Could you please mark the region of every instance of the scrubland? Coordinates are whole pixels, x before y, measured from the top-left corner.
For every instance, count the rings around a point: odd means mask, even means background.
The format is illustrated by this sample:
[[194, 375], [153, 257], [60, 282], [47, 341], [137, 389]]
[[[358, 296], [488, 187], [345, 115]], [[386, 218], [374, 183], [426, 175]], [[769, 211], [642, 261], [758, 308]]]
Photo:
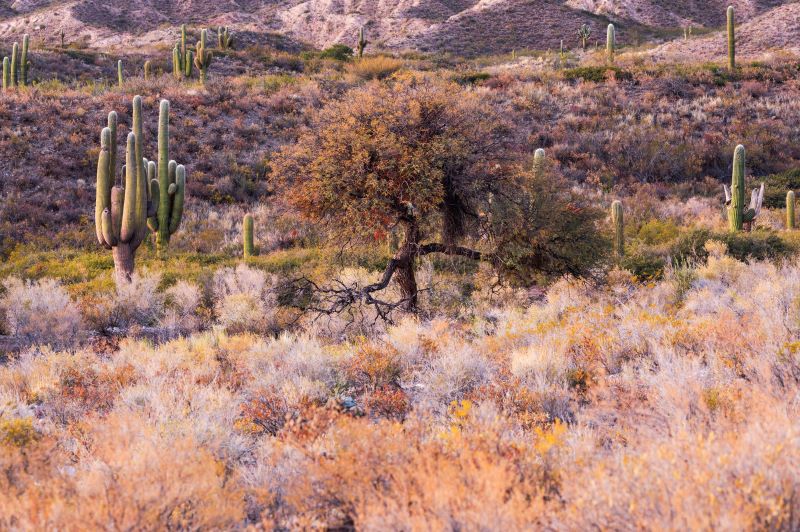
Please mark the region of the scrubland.
[[[779, 53], [730, 73], [712, 64], [657, 64], [632, 51], [608, 69], [597, 55], [518, 54], [469, 60], [417, 54], [340, 62], [312, 54], [230, 52], [206, 85], [131, 77], [121, 89], [60, 74], [52, 63], [54, 80], [0, 97], [0, 192], [0, 530], [121, 530], [306, 529], [422, 530], [800, 529], [800, 270], [797, 232], [784, 230], [784, 192], [800, 186], [799, 59]], [[289, 202], [277, 169], [292, 169], [283, 150], [333, 110], [397, 87], [412, 90], [427, 83], [490, 112], [506, 143], [489, 162], [530, 168], [534, 149], [545, 147], [549, 161], [545, 180], [570, 199], [557, 214], [586, 212], [598, 245], [581, 276], [551, 270], [520, 281], [499, 276], [493, 265], [459, 256], [420, 256], [413, 259], [420, 298], [415, 312], [380, 313], [362, 297], [336, 312], [315, 311], [297, 280], [360, 288], [377, 282], [393, 258], [389, 234], [376, 230], [356, 243], [337, 240], [325, 220], [309, 220]], [[149, 109], [164, 97], [173, 101], [173, 154], [188, 165], [188, 195], [183, 223], [167, 254], [143, 243], [131, 283], [114, 283], [112, 255], [95, 244], [91, 217], [99, 130], [109, 109], [128, 121], [132, 95], [141, 93]], [[748, 183], [767, 182], [767, 197], [753, 232], [729, 233], [722, 212], [721, 182], [729, 182], [733, 146], [746, 143]], [[616, 198], [625, 204], [625, 256], [611, 257], [608, 206]], [[254, 214], [258, 256], [241, 259], [242, 216]], [[155, 118], [150, 112], [145, 125], [148, 153], [155, 147]], [[402, 292], [393, 281], [380, 297], [396, 300]], [[476, 250], [495, 243], [467, 234]]]

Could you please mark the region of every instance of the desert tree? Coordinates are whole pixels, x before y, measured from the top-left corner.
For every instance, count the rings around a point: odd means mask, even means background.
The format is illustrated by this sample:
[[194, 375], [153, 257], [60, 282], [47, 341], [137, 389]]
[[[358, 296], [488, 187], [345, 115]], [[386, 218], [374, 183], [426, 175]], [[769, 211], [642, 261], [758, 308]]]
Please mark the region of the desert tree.
[[[378, 282], [362, 287], [340, 287], [328, 292], [331, 309], [342, 309], [359, 300], [380, 308], [414, 311], [418, 303], [418, 287], [415, 272], [417, 258], [434, 253], [487, 262], [496, 267], [499, 279], [529, 284], [542, 275], [586, 275], [605, 253], [609, 242], [595, 230], [599, 214], [575, 197], [552, 172], [534, 172], [531, 161], [519, 156], [507, 120], [493, 112], [478, 92], [451, 83], [410, 74], [387, 82], [374, 82], [354, 89], [313, 114], [294, 142], [281, 149], [273, 159], [273, 180], [285, 189], [288, 201], [310, 220], [331, 229], [331, 237], [350, 241], [368, 241], [399, 230], [402, 240]], [[394, 302], [382, 301], [377, 294], [395, 280], [403, 300]]]

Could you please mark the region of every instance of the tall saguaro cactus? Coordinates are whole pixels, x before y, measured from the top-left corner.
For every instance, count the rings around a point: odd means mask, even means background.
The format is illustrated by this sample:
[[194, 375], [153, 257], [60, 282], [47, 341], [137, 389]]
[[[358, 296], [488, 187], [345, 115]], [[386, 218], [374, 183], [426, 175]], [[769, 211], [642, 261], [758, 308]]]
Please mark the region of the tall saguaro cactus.
[[122, 87], [124, 83], [123, 76], [123, 69], [122, 60], [118, 60], [117, 65], [117, 71], [118, 83], [119, 87]]
[[795, 195], [794, 191], [788, 191], [786, 198], [786, 226], [787, 230], [795, 230]]
[[728, 49], [728, 65], [730, 70], [733, 71], [736, 65], [735, 56], [735, 12], [733, 6], [729, 6], [727, 10], [727, 27]]
[[609, 64], [613, 64], [615, 60], [615, 48], [616, 44], [615, 27], [613, 24], [609, 24], [607, 30], [607, 39], [606, 48], [607, 60]]
[[164, 252], [168, 246], [171, 236], [178, 230], [182, 218], [185, 194], [185, 184], [186, 176], [184, 167], [169, 159], [169, 101], [163, 99], [160, 104], [158, 134], [158, 161], [157, 166], [159, 201], [157, 215], [153, 221], [151, 229], [156, 230], [156, 243], [159, 253]]
[[20, 82], [19, 82], [21, 86], [27, 86], [28, 82], [28, 77], [30, 62], [29, 64], [28, 57], [29, 43], [30, 39], [28, 34], [23, 35], [23, 41], [20, 62]]
[[255, 255], [254, 238], [253, 234], [254, 230], [254, 220], [252, 214], [245, 214], [243, 221], [243, 256], [246, 261], [248, 259]]
[[764, 195], [764, 184], [762, 183], [759, 189], [753, 189], [749, 208], [745, 208], [745, 164], [746, 152], [744, 146], [738, 145], [734, 152], [731, 188], [724, 184], [725, 201], [730, 232], [737, 232], [744, 229], [750, 230], [755, 219], [760, 212]]
[[616, 259], [620, 259], [624, 257], [625, 248], [624, 233], [624, 225], [623, 206], [620, 200], [616, 200], [612, 202], [611, 211], [611, 216], [614, 229], [614, 251]]
[[149, 60], [144, 62], [144, 76], [145, 82], [149, 80], [151, 76], [151, 63]]
[[370, 43], [366, 40], [364, 27], [362, 25], [359, 30], [357, 45], [357, 53], [359, 58], [362, 58], [366, 47]]
[[587, 44], [591, 34], [591, 28], [587, 24], [583, 24], [578, 31], [578, 35], [581, 40], [582, 50], [585, 52], [587, 48]]

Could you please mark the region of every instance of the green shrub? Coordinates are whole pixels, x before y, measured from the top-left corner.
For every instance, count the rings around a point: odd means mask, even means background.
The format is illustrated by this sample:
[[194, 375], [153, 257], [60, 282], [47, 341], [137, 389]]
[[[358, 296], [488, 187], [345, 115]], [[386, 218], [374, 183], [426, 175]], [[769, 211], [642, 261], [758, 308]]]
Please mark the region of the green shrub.
[[334, 44], [334, 45], [324, 50], [320, 53], [319, 57], [325, 59], [331, 59], [339, 61], [349, 61], [353, 56], [354, 52], [352, 48], [343, 44]]
[[573, 81], [580, 79], [584, 81], [597, 83], [604, 82], [612, 78], [619, 80], [630, 80], [634, 78], [631, 73], [618, 67], [600, 66], [585, 66], [564, 70], [564, 76], [566, 80]]
[[491, 78], [491, 74], [484, 72], [474, 72], [465, 72], [457, 74], [452, 77], [452, 80], [461, 85], [475, 85], [487, 80]]
[[694, 261], [705, 261], [708, 255], [704, 247], [706, 242], [712, 239], [722, 241], [727, 245], [729, 254], [738, 260], [744, 261], [755, 260], [779, 260], [787, 258], [796, 251], [796, 245], [780, 237], [777, 233], [763, 230], [758, 230], [750, 232], [715, 234], [707, 230], [694, 230], [682, 236], [672, 247], [670, 254], [674, 265]]
[[679, 228], [672, 221], [664, 220], [652, 219], [641, 226], [636, 236], [639, 240], [648, 245], [656, 245], [665, 244], [674, 240], [679, 236], [680, 232]]
[[764, 180], [766, 186], [765, 189], [764, 206], [771, 208], [775, 208], [784, 209], [786, 204], [786, 193], [790, 190], [800, 191], [800, 168], [796, 168], [785, 172], [768, 176]]
[[632, 273], [638, 282], [643, 282], [654, 281], [662, 278], [666, 264], [664, 259], [654, 254], [644, 252], [626, 256], [621, 264], [622, 268]]

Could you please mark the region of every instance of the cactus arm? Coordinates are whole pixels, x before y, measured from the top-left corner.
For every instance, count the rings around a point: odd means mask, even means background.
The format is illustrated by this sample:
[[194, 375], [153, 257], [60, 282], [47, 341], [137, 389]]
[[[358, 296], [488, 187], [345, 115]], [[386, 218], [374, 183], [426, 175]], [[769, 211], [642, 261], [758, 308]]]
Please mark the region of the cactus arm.
[[8, 90], [10, 82], [10, 61], [7, 56], [3, 58], [3, 71], [2, 86], [4, 91]]
[[127, 136], [125, 179], [125, 184], [120, 239], [124, 243], [130, 243], [134, 238], [137, 232], [136, 221], [137, 212], [136, 208], [137, 194], [137, 166], [134, 159], [135, 147], [135, 136], [132, 132]]
[[102, 224], [102, 218], [103, 212], [109, 208], [111, 203], [111, 178], [109, 174], [109, 148], [111, 132], [109, 128], [105, 127], [101, 133], [101, 148], [98, 160], [96, 179], [96, 196], [95, 215], [96, 235], [99, 243], [109, 248], [111, 247], [110, 241], [105, 239]]
[[192, 50], [188, 50], [185, 58], [184, 77], [191, 78], [193, 71], [193, 66], [195, 61], [194, 58], [194, 53]]
[[175, 192], [171, 193], [172, 197], [172, 204], [169, 228], [170, 234], [174, 234], [179, 228], [182, 218], [185, 196], [186, 171], [184, 165], [178, 165], [176, 171]]
[[112, 225], [115, 239], [119, 241], [121, 237], [121, 231], [124, 197], [124, 187], [114, 186], [111, 190], [111, 207]]
[[181, 51], [181, 56], [185, 61], [187, 48], [186, 44], [187, 40], [187, 36], [186, 25], [182, 23], [181, 28], [181, 46], [180, 53]]
[[113, 228], [112, 216], [109, 208], [105, 208], [101, 215], [101, 221], [103, 237], [108, 247], [111, 248], [118, 245], [118, 241], [114, 233]]
[[117, 141], [118, 119], [117, 113], [115, 111], [111, 111], [108, 115], [107, 123], [107, 127], [110, 131], [109, 156], [109, 173], [111, 184], [109, 187], [114, 184], [116, 176], [117, 151], [118, 147]]
[[28, 74], [29, 64], [28, 60], [29, 38], [29, 34], [24, 34], [23, 39], [20, 66], [21, 73], [20, 78], [20, 84], [23, 86], [27, 86], [28, 80]]
[[763, 204], [764, 195], [765, 191], [765, 184], [762, 182], [758, 191], [758, 193], [755, 198], [755, 204], [751, 207], [753, 207], [757, 216], [759, 215]]
[[725, 197], [725, 205], [730, 205], [732, 198], [731, 190], [730, 189], [727, 185], [723, 184], [723, 188]]

